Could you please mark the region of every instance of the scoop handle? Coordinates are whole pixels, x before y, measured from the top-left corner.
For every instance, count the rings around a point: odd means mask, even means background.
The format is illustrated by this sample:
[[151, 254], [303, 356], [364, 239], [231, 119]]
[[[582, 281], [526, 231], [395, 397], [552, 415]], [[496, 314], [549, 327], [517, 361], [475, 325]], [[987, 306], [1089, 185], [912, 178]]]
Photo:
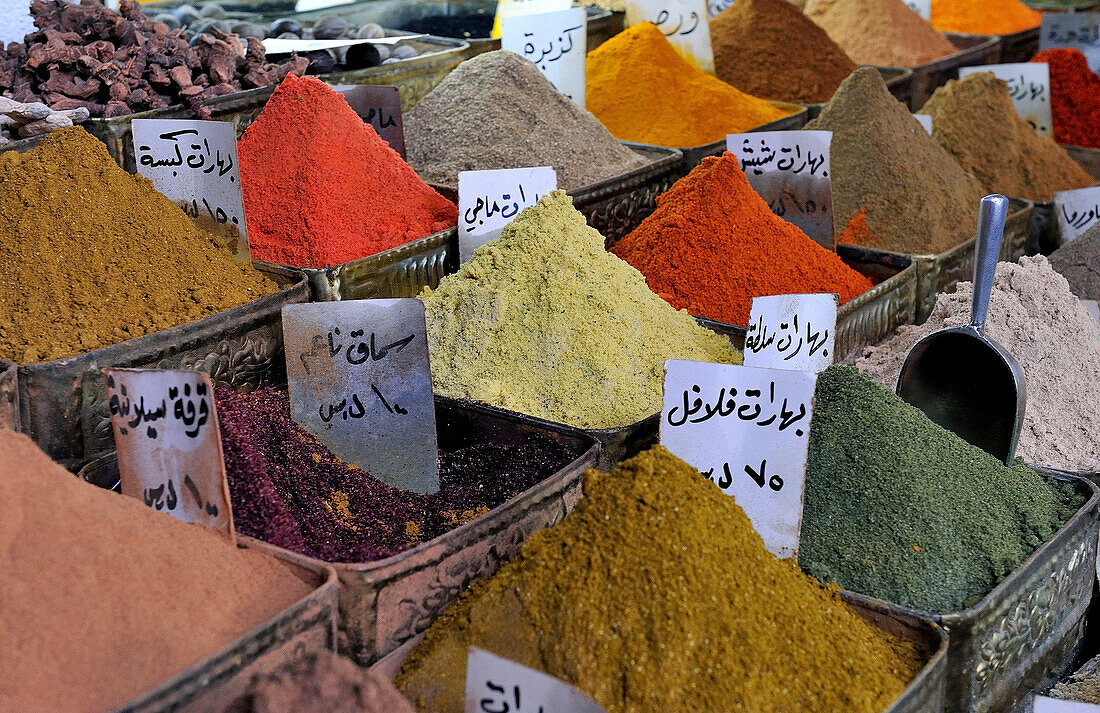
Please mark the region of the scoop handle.
[[970, 326], [983, 335], [995, 272], [1007, 213], [1008, 200], [1004, 195], [994, 194], [983, 197], [980, 202], [976, 240]]

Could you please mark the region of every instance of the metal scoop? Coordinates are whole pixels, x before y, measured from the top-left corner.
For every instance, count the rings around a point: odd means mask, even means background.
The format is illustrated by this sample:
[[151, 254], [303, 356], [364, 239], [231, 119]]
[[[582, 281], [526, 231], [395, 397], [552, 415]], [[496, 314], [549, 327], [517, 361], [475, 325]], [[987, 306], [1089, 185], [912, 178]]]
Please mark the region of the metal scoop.
[[1026, 397], [1024, 374], [1009, 351], [983, 334], [1007, 210], [1007, 199], [1000, 194], [983, 197], [980, 204], [975, 254], [971, 318], [968, 325], [942, 329], [921, 339], [908, 354], [899, 377], [896, 393], [905, 401], [921, 410], [934, 422], [1007, 463], [1013, 460], [1023, 417]]

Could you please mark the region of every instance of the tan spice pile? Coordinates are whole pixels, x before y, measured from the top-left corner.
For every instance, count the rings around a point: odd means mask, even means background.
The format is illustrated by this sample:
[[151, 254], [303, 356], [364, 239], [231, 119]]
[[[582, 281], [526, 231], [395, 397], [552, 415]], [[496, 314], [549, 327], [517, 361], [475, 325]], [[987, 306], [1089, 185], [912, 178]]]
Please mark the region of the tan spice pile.
[[914, 67], [960, 51], [929, 23], [911, 9], [901, 0], [807, 0], [804, 10], [806, 15], [825, 30], [834, 41], [857, 63], [863, 65]]

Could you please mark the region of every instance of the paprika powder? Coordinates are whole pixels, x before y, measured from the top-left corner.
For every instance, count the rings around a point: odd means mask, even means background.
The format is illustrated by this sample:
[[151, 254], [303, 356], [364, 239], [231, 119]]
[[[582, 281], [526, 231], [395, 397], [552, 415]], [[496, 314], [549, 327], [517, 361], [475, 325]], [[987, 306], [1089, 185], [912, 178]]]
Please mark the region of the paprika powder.
[[1031, 61], [1049, 64], [1049, 70], [1054, 138], [1058, 143], [1077, 146], [1100, 148], [1100, 77], [1090, 70], [1086, 57], [1078, 50], [1070, 48], [1052, 48], [1043, 51], [1034, 56]]
[[1032, 9], [1019, 0], [931, 0], [931, 24], [938, 30], [945, 32], [990, 35], [1007, 35], [1038, 27], [1041, 23], [1042, 15], [1037, 11]]

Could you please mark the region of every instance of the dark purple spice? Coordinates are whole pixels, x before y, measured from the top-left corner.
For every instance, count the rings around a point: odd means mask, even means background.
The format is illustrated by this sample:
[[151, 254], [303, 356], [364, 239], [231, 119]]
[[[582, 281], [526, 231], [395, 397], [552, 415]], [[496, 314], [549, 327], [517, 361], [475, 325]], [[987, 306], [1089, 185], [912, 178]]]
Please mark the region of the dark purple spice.
[[386, 485], [357, 467], [342, 462], [320, 442], [291, 419], [287, 391], [267, 387], [249, 394], [238, 394], [226, 387], [217, 387], [215, 393], [236, 531], [305, 555], [332, 562], [367, 562], [384, 558], [434, 538], [490, 510], [552, 475], [581, 454], [574, 448], [546, 436], [534, 435], [521, 442], [505, 444], [491, 438], [455, 447], [445, 445], [457, 440], [440, 433], [440, 492], [423, 496]]

